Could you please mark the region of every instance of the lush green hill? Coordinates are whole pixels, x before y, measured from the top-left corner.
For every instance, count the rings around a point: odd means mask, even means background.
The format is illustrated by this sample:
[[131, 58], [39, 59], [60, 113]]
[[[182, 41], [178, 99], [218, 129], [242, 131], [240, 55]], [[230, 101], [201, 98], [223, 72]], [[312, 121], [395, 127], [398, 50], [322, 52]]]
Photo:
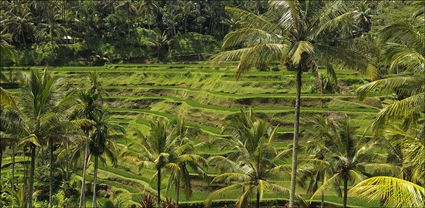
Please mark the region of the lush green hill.
[[[174, 119], [180, 118], [185, 120], [187, 126], [192, 128], [193, 142], [198, 144], [218, 136], [227, 119], [244, 108], [252, 108], [259, 116], [275, 125], [279, 125], [279, 138], [275, 145], [282, 149], [288, 148], [291, 143], [293, 123], [293, 108], [295, 97], [295, 73], [287, 70], [262, 72], [254, 70], [245, 74], [238, 81], [233, 77], [235, 65], [226, 65], [214, 66], [207, 63], [194, 63], [190, 64], [116, 65], [110, 65], [103, 67], [58, 67], [49, 69], [55, 76], [61, 79], [61, 87], [70, 90], [83, 88], [88, 85], [88, 73], [97, 72], [103, 88], [107, 93], [105, 102], [113, 113], [113, 120], [127, 128], [126, 136], [117, 135], [117, 140], [122, 149], [133, 140], [133, 129], [137, 128], [147, 133], [149, 120], [159, 117]], [[367, 82], [367, 77], [360, 72], [339, 69], [337, 74], [342, 92], [337, 94], [322, 94], [315, 92], [316, 78], [311, 74], [305, 74], [302, 99], [301, 130], [306, 129], [312, 116], [318, 115], [338, 117], [349, 115], [358, 127], [357, 134], [363, 134], [375, 116], [385, 99], [381, 97], [368, 98], [364, 101], [359, 101], [354, 92], [358, 86]], [[154, 170], [143, 169], [140, 171], [136, 164], [129, 158], [122, 158], [116, 167], [109, 165], [101, 166], [99, 171], [100, 183], [112, 187], [112, 191], [125, 191], [132, 195], [133, 200], [139, 200], [144, 190], [155, 192], [150, 181], [154, 174]], [[192, 202], [203, 202], [211, 188], [204, 181], [194, 180], [194, 196], [189, 199], [182, 198], [182, 201]], [[199, 145], [198, 152], [206, 156], [229, 153], [227, 151], [210, 145]], [[334, 193], [330, 191], [325, 198], [330, 202], [341, 203], [342, 199], [336, 197]], [[365, 202], [350, 198], [349, 204], [356, 206], [366, 206]], [[288, 173], [282, 173], [281, 183], [289, 187]], [[272, 195], [266, 195], [266, 199], [287, 198], [287, 196]], [[225, 199], [236, 199], [236, 193], [229, 193]], [[174, 198], [173, 194], [164, 191], [164, 196]], [[13, 71], [27, 71], [23, 68], [16, 67]], [[216, 174], [217, 170], [209, 170], [209, 174]], [[20, 90], [16, 89], [11, 91], [19, 95]], [[300, 188], [299, 193], [304, 194], [304, 190]], [[76, 179], [82, 174], [77, 172]], [[131, 148], [130, 151], [140, 151]], [[306, 141], [304, 137], [301, 142]]]

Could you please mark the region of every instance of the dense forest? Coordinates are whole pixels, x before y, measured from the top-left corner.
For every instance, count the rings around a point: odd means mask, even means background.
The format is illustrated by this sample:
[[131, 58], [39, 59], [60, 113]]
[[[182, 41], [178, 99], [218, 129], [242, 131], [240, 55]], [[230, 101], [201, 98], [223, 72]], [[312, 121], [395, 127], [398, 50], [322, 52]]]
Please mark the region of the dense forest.
[[20, 65], [88, 65], [101, 65], [105, 63], [195, 60], [204, 59], [219, 49], [219, 43], [226, 33], [237, 25], [224, 11], [225, 6], [233, 6], [249, 10], [257, 13], [264, 12], [267, 6], [267, 1], [252, 1], [238, 0], [226, 1], [184, 0], [108, 1], [1, 1], [2, 40], [12, 45], [20, 52], [16, 61]]
[[99, 1], [65, 0], [2, 0], [0, 4], [0, 207], [103, 207], [107, 208], [196, 207], [345, 207], [425, 207], [425, 1], [321, 0], [108, 0]]
[[[266, 13], [268, 5], [267, 1], [261, 0], [250, 1], [242, 0], [213, 1], [203, 0], [143, 0], [137, 1], [129, 0], [117, 1], [113, 0], [101, 1], [42, 1], [22, 0], [20, 1], [1, 1], [0, 9], [2, 29], [1, 34], [2, 44], [7, 44], [11, 46], [17, 51], [16, 59], [12, 62], [18, 65], [100, 65], [107, 63], [130, 63], [199, 60], [206, 59], [219, 50], [223, 37], [241, 24], [240, 20], [231, 17], [225, 10], [226, 6], [240, 8], [258, 14]], [[405, 18], [414, 11], [409, 6], [409, 1], [392, 2], [388, 1], [364, 1], [350, 3], [352, 8], [358, 11], [358, 29], [351, 35], [360, 37], [363, 33], [368, 32], [369, 38], [374, 37], [378, 31], [369, 31], [373, 25], [377, 29], [389, 23]], [[2, 60], [2, 64], [11, 64], [9, 60]], [[391, 17], [383, 16], [391, 13]]]

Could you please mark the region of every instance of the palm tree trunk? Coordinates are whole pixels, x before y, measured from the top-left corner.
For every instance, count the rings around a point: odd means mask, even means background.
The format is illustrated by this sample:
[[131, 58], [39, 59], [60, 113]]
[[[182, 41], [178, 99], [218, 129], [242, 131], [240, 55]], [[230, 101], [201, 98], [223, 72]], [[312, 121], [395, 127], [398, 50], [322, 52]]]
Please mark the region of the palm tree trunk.
[[88, 139], [86, 138], [85, 150], [84, 155], [83, 170], [82, 181], [80, 194], [79, 207], [80, 208], [84, 208], [85, 206], [85, 182], [87, 171], [88, 153]]
[[176, 207], [178, 208], [179, 206], [179, 201], [180, 187], [179, 189], [180, 185], [180, 179], [177, 179], [176, 184]]
[[160, 194], [161, 186], [160, 188], [161, 182], [161, 169], [159, 168], [157, 168], [157, 180], [158, 178], [157, 185], [157, 203], [158, 207], [160, 207], [161, 199]]
[[30, 171], [29, 180], [29, 184], [28, 201], [28, 207], [30, 208], [34, 207], [32, 205], [33, 192], [34, 184], [34, 176], [35, 168], [36, 150], [36, 146], [33, 144], [30, 145], [31, 156]]
[[[1, 172], [2, 168], [2, 161], [3, 151], [1, 147], [0, 148], [0, 176], [1, 178], [1, 173], [2, 171]], [[2, 193], [2, 180], [0, 180], [0, 193]]]
[[296, 188], [296, 184], [297, 162], [297, 152], [298, 146], [299, 130], [300, 122], [299, 124], [300, 116], [301, 99], [302, 71], [302, 64], [303, 60], [302, 58], [298, 64], [297, 70], [296, 87], [296, 96], [295, 109], [294, 128], [293, 139], [292, 160], [292, 165], [291, 184], [291, 188], [289, 202], [289, 206], [290, 208], [294, 208], [295, 207], [294, 200], [295, 202]]
[[322, 190], [321, 193], [321, 206], [319, 207], [324, 208], [324, 190]]
[[12, 166], [11, 181], [11, 188], [13, 191], [15, 186], [14, 184], [14, 180], [15, 176], [14, 178], [15, 170], [15, 157], [16, 151], [15, 153], [16, 149], [15, 149], [16, 147], [14, 143], [12, 146]]
[[260, 192], [259, 187], [257, 187], [256, 200], [256, 208], [260, 208]]
[[343, 207], [345, 208], [347, 207], [347, 203], [348, 187], [348, 176], [346, 175], [344, 175], [344, 188], [343, 203]]
[[49, 138], [48, 144], [49, 148], [49, 164], [50, 168], [49, 173], [49, 207], [52, 208], [53, 206], [52, 195], [53, 197], [53, 149], [52, 138]]
[[98, 156], [95, 156], [94, 170], [94, 174], [93, 189], [93, 196], [92, 207], [95, 208], [96, 208], [97, 205], [96, 200], [96, 185], [97, 177], [98, 161]]
[[[65, 180], [69, 182], [69, 160], [66, 160], [65, 163]], [[66, 149], [69, 149], [69, 145], [67, 141], [66, 145]]]
[[[28, 187], [28, 173], [29, 171], [28, 166], [30, 166], [26, 163], [25, 162], [24, 168], [23, 185], [23, 201], [22, 206], [26, 208], [28, 204], [28, 193], [27, 195]], [[24, 148], [23, 152], [24, 160], [25, 161], [27, 161], [27, 156]]]

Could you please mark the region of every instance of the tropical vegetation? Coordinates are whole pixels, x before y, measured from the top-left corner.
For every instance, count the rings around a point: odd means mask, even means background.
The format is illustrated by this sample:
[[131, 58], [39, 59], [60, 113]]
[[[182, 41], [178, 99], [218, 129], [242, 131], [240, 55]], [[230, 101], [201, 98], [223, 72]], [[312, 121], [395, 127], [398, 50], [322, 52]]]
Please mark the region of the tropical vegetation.
[[425, 203], [425, 46], [425, 5], [423, 1], [305, 1], [299, 0], [277, 1], [138, 0], [76, 1], [60, 1], [15, 0], [0, 2], [0, 207], [284, 207], [422, 207]]

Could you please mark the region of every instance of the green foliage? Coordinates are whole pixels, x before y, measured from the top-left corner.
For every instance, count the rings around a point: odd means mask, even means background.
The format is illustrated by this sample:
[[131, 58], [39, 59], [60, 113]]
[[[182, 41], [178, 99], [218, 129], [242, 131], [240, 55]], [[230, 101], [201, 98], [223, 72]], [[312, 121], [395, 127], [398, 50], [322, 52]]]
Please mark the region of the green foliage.
[[[19, 55], [15, 62], [20, 65], [57, 65], [82, 63], [92, 65], [101, 65], [108, 63], [158, 61], [180, 61], [205, 59], [217, 49], [217, 43], [227, 32], [232, 24], [230, 20], [223, 10], [226, 5], [236, 5], [255, 11], [264, 11], [266, 2], [256, 3], [263, 6], [256, 6], [252, 3], [239, 0], [234, 2], [216, 1], [180, 0], [171, 1], [159, 0], [133, 1], [123, 1], [114, 0], [106, 2], [97, 1], [87, 2], [70, 1], [66, 3], [58, 1], [13, 2], [3, 1], [0, 6], [2, 34], [0, 51], [9, 56], [2, 56], [2, 64], [12, 65], [15, 61], [11, 52], [16, 49]], [[173, 40], [173, 50], [167, 56], [168, 50], [158, 50], [160, 44], [164, 43], [164, 36], [168, 40]], [[155, 37], [145, 37], [143, 30], [151, 30], [156, 32]], [[78, 50], [73, 50], [67, 45], [78, 44], [82, 47]], [[155, 42], [156, 46], [152, 47], [147, 42]], [[200, 52], [204, 55], [196, 55]]]
[[[285, 203], [290, 174], [297, 177], [297, 193], [317, 204], [319, 194], [323, 205], [374, 207], [380, 206], [420, 206], [423, 202], [425, 135], [424, 119], [423, 52], [423, 2], [395, 1], [234, 1], [164, 0], [121, 1], [0, 1], [1, 36], [0, 40], [1, 64], [8, 67], [0, 74], [0, 126], [1, 206], [68, 207], [83, 206], [85, 193], [94, 194], [92, 206], [115, 207], [154, 207], [155, 199], [150, 194], [157, 194], [158, 206], [201, 206], [205, 202], [215, 206], [232, 206], [247, 207], [255, 202], [259, 206], [280, 206]], [[121, 64], [132, 63], [203, 60], [218, 50], [217, 46], [226, 33], [222, 45], [225, 51], [216, 55], [216, 61], [239, 61], [239, 67], [232, 63], [213, 66], [203, 63], [175, 64]], [[298, 149], [287, 140], [294, 135], [294, 102], [302, 91], [301, 136]], [[301, 151], [298, 170], [289, 166], [292, 149]], [[36, 65], [61, 66], [43, 72], [41, 67], [17, 67], [12, 65]], [[361, 102], [352, 91], [360, 85], [357, 95], [374, 97]], [[102, 65], [107, 67], [62, 67], [62, 65]], [[295, 81], [295, 71], [312, 72]], [[244, 107], [256, 107], [256, 112], [237, 113]], [[89, 76], [92, 82], [87, 90], [73, 90], [87, 87], [83, 78]], [[239, 68], [239, 82], [234, 79], [232, 68]], [[360, 72], [349, 71], [344, 68], [364, 69]], [[7, 82], [21, 81], [22, 85], [12, 85]], [[98, 77], [87, 74], [93, 71], [98, 72]], [[22, 80], [17, 73], [28, 75]], [[375, 135], [368, 126], [377, 118], [372, 125]], [[187, 122], [178, 122], [177, 118], [184, 118]], [[87, 185], [93, 181], [95, 190]], [[258, 71], [247, 72], [252, 67]]]
[[202, 60], [214, 53], [218, 50], [218, 41], [214, 39], [214, 37], [209, 35], [205, 35], [192, 32], [185, 34], [179, 34], [173, 37], [170, 42], [170, 48], [169, 55], [170, 59], [175, 61], [188, 60]]
[[425, 189], [418, 185], [402, 179], [391, 177], [378, 176], [380, 177], [373, 177], [365, 180], [358, 184], [349, 191], [359, 196], [370, 199], [370, 200], [375, 199], [384, 200], [384, 206], [399, 207], [418, 207], [422, 206], [425, 202], [424, 200], [425, 196]]

